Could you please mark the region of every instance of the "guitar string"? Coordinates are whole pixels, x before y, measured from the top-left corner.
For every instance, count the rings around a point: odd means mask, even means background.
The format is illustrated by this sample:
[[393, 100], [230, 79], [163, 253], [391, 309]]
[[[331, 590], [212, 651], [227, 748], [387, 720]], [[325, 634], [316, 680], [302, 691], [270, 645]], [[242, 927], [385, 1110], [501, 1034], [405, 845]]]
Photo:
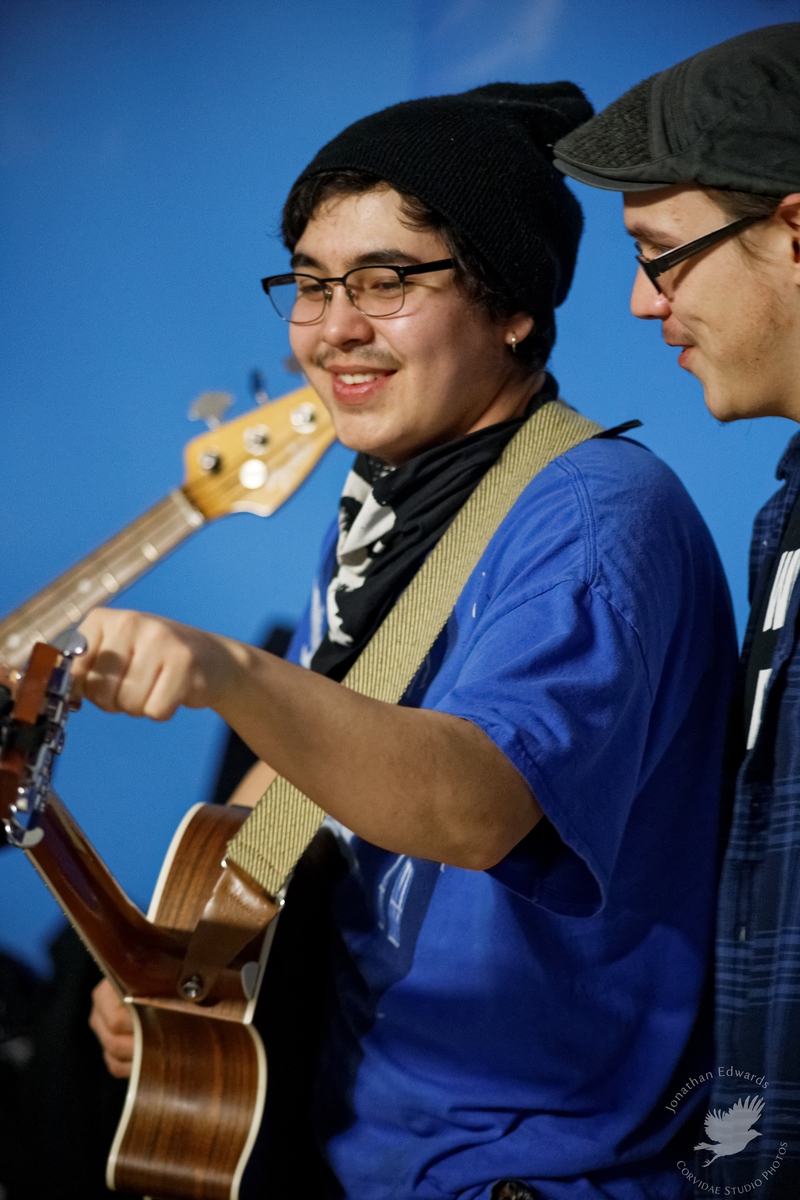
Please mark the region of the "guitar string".
[[85, 607], [87, 601], [85, 595], [77, 589], [82, 579], [94, 577], [92, 591], [97, 592], [102, 585], [98, 583], [100, 575], [111, 569], [112, 563], [116, 566], [118, 545], [107, 544], [92, 553], [74, 567], [70, 569], [17, 610], [13, 624], [18, 627], [21, 623], [42, 625], [48, 623], [43, 620], [44, 615], [56, 605], [66, 603], [78, 608]]
[[[10, 636], [32, 629], [48, 635], [47, 626], [61, 625], [62, 617], [53, 610], [68, 611], [73, 607], [86, 613], [100, 601], [114, 595], [142, 573], [142, 546], [149, 542], [157, 552], [157, 562], [198, 528], [187, 519], [187, 514], [170, 494], [147, 511], [16, 610], [12, 619], [0, 622], [4, 642]], [[224, 481], [212, 478], [196, 480], [192, 492], [199, 506], [220, 508], [227, 496], [237, 491], [238, 477], [236, 473], [230, 471]], [[109, 574], [120, 584], [117, 589], [107, 589], [101, 581], [104, 574]], [[83, 579], [89, 579], [93, 585], [90, 592], [82, 594], [76, 590]]]
[[138, 518], [117, 535], [66, 572], [23, 607], [34, 610], [40, 606], [36, 603], [48, 592], [71, 598], [75, 593], [75, 581], [94, 574], [102, 567], [121, 569], [125, 559], [131, 553], [131, 543], [135, 543], [138, 551], [144, 542], [155, 539], [161, 541], [176, 517], [181, 517], [181, 524], [186, 525], [185, 519], [176, 511], [171, 497], [167, 497], [142, 516]]
[[[158, 550], [158, 559], [162, 558], [194, 530], [170, 495], [133, 522], [115, 537], [93, 552], [24, 604], [0, 625], [5, 641], [8, 636], [25, 629], [37, 628], [46, 633], [43, 627], [53, 623], [46, 618], [57, 607], [73, 606], [86, 612], [104, 598], [114, 595], [115, 591], [104, 587], [101, 581], [103, 574], [109, 573], [119, 582], [119, 591], [134, 577], [141, 573], [142, 544], [149, 542]], [[78, 586], [86, 578], [93, 584], [90, 592], [78, 593]]]

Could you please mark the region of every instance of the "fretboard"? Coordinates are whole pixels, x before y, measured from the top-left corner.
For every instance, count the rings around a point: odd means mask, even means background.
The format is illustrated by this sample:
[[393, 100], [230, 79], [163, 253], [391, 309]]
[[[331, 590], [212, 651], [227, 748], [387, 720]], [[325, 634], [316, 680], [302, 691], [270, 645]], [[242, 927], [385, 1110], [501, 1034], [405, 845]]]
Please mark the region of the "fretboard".
[[103, 604], [136, 580], [205, 523], [205, 518], [189, 500], [182, 489], [176, 490], [5, 618], [0, 623], [0, 662], [9, 667], [18, 667], [26, 662], [33, 644], [38, 641], [52, 641], [59, 633], [80, 621], [91, 609]]

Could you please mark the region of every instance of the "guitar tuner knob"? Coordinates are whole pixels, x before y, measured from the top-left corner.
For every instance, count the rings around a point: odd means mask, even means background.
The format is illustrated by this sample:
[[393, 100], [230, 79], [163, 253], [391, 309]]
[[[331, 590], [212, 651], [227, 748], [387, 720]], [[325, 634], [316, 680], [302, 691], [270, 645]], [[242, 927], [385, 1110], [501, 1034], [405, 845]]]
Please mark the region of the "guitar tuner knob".
[[180, 986], [181, 995], [185, 998], [191, 1000], [197, 999], [200, 995], [204, 986], [202, 977], [196, 974], [186, 979]]
[[85, 653], [87, 649], [87, 643], [85, 638], [73, 627], [69, 627], [52, 640], [51, 644], [61, 651], [66, 658], [72, 658], [79, 657]]
[[257, 455], [262, 454], [268, 445], [270, 438], [269, 431], [265, 425], [256, 425], [245, 430], [243, 436], [243, 441], [248, 452], [252, 455]]
[[221, 470], [222, 464], [222, 460], [221, 456], [218, 452], [210, 451], [205, 451], [199, 457], [199, 465], [204, 472], [216, 474]]
[[188, 414], [190, 420], [204, 420], [211, 431], [218, 428], [224, 415], [233, 402], [233, 397], [230, 393], [218, 392], [205, 392], [196, 398], [190, 406]]
[[291, 424], [299, 433], [312, 433], [316, 427], [317, 417], [316, 407], [313, 403], [307, 402], [300, 405], [290, 413], [290, 419]]

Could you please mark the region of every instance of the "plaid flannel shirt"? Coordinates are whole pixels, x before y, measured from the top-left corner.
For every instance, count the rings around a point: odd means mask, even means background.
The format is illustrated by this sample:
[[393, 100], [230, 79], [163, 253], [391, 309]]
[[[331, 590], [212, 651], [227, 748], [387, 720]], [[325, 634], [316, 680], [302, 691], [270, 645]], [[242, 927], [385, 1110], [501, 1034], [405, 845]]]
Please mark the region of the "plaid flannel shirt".
[[[743, 1149], [722, 1146], [724, 1153], [702, 1177], [720, 1188], [719, 1195], [735, 1195], [748, 1184], [765, 1200], [800, 1197], [800, 640], [798, 636], [799, 584], [793, 590], [785, 623], [775, 646], [759, 732], [753, 748], [745, 754], [736, 778], [731, 829], [722, 872], [718, 913], [716, 991], [716, 1066], [710, 1108], [724, 1117], [738, 1101], [763, 1099], [762, 1115], [751, 1126], [757, 1133]], [[753, 612], [757, 611], [788, 520], [800, 492], [800, 432], [790, 442], [775, 473], [785, 483], [755, 517], [750, 558], [750, 600]], [[743, 650], [738, 701], [733, 720], [744, 745], [744, 671], [754, 634], [752, 615]]]

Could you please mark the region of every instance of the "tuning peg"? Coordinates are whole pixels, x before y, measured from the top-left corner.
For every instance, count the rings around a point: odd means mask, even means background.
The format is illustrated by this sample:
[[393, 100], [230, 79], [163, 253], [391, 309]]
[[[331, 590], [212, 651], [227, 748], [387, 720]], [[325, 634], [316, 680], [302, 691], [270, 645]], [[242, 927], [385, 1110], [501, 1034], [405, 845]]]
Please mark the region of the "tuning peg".
[[87, 646], [86, 638], [72, 625], [52, 640], [51, 644], [61, 651], [64, 656], [69, 658], [80, 657], [86, 652]]
[[216, 429], [220, 424], [223, 416], [233, 403], [233, 397], [230, 393], [216, 392], [204, 392], [193, 401], [188, 410], [188, 417], [192, 420], [204, 420], [210, 430]]
[[269, 398], [265, 378], [262, 372], [256, 368], [250, 371], [249, 380], [249, 384], [251, 393], [257, 405], [262, 405], [268, 402]]

